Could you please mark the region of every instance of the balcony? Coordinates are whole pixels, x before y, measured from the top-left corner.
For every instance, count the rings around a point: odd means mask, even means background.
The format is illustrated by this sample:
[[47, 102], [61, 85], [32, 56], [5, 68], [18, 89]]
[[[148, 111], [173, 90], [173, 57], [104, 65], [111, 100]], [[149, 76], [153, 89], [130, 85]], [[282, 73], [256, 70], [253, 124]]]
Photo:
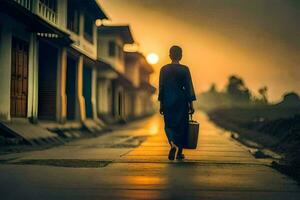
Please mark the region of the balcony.
[[57, 17], [58, 19], [57, 13], [54, 9], [49, 7], [41, 1], [38, 1], [38, 13], [36, 13], [44, 19], [54, 24], [57, 24]]
[[49, 39], [53, 39], [62, 44], [69, 45], [73, 43], [68, 32], [65, 31], [64, 26], [59, 24], [60, 20], [57, 19], [58, 15], [57, 9], [63, 4], [57, 5], [56, 3], [63, 1], [51, 0], [1, 0], [0, 12], [6, 14], [14, 20], [23, 25], [31, 28], [27, 30], [35, 34], [39, 37], [45, 37]]
[[[57, 4], [57, 0], [46, 0], [48, 1], [42, 0], [12, 0], [17, 3], [21, 6], [34, 13], [38, 15], [42, 18], [48, 22], [52, 23], [53, 25], [57, 25], [58, 23]], [[50, 5], [48, 5], [44, 2], [46, 2]]]
[[33, 0], [12, 0], [14, 1], [22, 6], [27, 9], [31, 11], [32, 10]]

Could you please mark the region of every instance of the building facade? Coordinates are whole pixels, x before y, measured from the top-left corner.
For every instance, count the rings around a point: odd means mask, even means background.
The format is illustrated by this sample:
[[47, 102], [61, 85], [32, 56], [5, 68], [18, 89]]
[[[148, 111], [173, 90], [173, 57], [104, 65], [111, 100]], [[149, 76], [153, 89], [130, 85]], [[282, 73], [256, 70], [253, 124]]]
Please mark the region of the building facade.
[[98, 59], [102, 66], [98, 71], [98, 91], [97, 95], [98, 109], [98, 116], [106, 121], [126, 121], [138, 118], [153, 113], [153, 107], [152, 98], [155, 88], [150, 83], [150, 76], [153, 72], [152, 65], [148, 64], [143, 54], [136, 52], [124, 52], [124, 45], [129, 45], [135, 43], [129, 26], [103, 26], [103, 25], [98, 28]]
[[146, 116], [154, 112], [153, 101], [152, 97], [156, 90], [150, 83], [150, 76], [154, 71], [152, 66], [147, 62], [145, 57], [142, 53], [138, 52], [126, 52], [126, 69], [125, 76], [132, 82], [135, 89], [131, 91], [128, 91], [128, 97], [130, 104], [127, 108], [127, 115], [133, 118], [137, 118], [141, 117]]
[[98, 59], [102, 64], [103, 66], [99, 68], [98, 75], [98, 113], [99, 117], [104, 119], [108, 123], [125, 120], [125, 110], [126, 106], [125, 97], [125, 88], [131, 86], [131, 82], [124, 76], [125, 72], [125, 53], [123, 49], [125, 44], [133, 44], [134, 42], [129, 26], [105, 26], [101, 25], [103, 26], [98, 27]]
[[[142, 78], [151, 74], [151, 70], [141, 70], [152, 67], [144, 63], [136, 62], [128, 63], [127, 56], [123, 49], [125, 44], [133, 44], [134, 42], [129, 26], [103, 26], [97, 27], [95, 21], [108, 18], [95, 0], [1, 0], [0, 6], [0, 122], [10, 122], [14, 119], [25, 119], [32, 123], [40, 122], [47, 123], [66, 124], [75, 122], [87, 126], [91, 126], [96, 130], [100, 130], [103, 124], [100, 119], [107, 121], [120, 121], [133, 118], [147, 112], [143, 110], [144, 102], [141, 88], [143, 84], [150, 85], [148, 80]], [[135, 109], [135, 102], [139, 102], [140, 107]], [[148, 87], [145, 94], [149, 95]]]
[[[64, 64], [63, 60], [64, 48], [70, 44], [71, 42], [64, 27], [66, 20], [62, 15], [65, 1], [53, 1], [51, 4], [50, 1], [28, 0], [21, 1], [13, 0], [1, 1], [0, 23], [1, 31], [1, 55], [0, 60], [1, 66], [0, 85], [1, 89], [0, 100], [0, 113], [2, 120], [11, 120], [11, 118], [28, 118], [34, 121], [39, 117], [47, 117], [57, 119], [61, 117], [58, 109], [60, 100], [57, 94], [59, 89], [56, 82], [50, 85], [48, 92], [44, 85], [46, 81], [43, 77], [60, 82], [59, 72]], [[53, 100], [53, 104], [47, 108], [43, 107], [38, 107], [39, 103], [38, 99], [45, 100], [45, 95], [49, 95], [49, 101]], [[46, 54], [45, 60], [39, 59]], [[50, 74], [45, 75], [49, 70]], [[51, 76], [55, 74], [55, 78]]]
[[97, 56], [97, 28], [95, 24], [96, 19], [106, 19], [107, 17], [95, 0], [2, 0], [0, 8], [0, 34], [1, 42], [0, 49], [1, 53], [0, 60], [0, 87], [1, 91], [0, 96], [0, 119], [3, 121], [9, 121], [13, 118], [27, 118], [34, 122], [41, 120], [53, 121], [63, 123], [76, 120], [83, 122], [87, 119], [92, 119], [97, 120], [96, 105], [96, 77], [97, 73], [95, 64]]

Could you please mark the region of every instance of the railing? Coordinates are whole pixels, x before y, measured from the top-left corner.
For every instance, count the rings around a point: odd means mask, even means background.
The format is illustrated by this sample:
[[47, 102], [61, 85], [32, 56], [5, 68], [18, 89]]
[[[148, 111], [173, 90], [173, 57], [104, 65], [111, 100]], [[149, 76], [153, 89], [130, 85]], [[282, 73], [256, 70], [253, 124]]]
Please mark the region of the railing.
[[38, 14], [46, 20], [47, 20], [55, 24], [57, 24], [57, 12], [53, 10], [46, 5], [44, 4], [40, 1], [38, 1]]
[[33, 2], [33, 0], [12, 0], [24, 7], [29, 10], [32, 10]]
[[45, 20], [56, 25], [57, 25], [58, 20], [58, 16], [57, 12], [46, 5], [41, 1], [39, 0], [12, 0], [17, 3], [21, 6], [37, 14]]

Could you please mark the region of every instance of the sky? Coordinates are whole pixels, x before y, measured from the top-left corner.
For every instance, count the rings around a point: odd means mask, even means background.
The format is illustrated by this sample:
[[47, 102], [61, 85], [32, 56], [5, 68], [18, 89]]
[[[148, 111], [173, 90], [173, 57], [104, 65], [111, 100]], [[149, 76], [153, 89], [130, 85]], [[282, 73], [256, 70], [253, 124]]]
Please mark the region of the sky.
[[214, 82], [220, 90], [224, 88], [230, 75], [237, 75], [243, 78], [247, 86], [255, 93], [261, 86], [267, 86], [269, 90], [269, 97], [271, 101], [278, 101], [284, 93], [292, 91], [300, 92], [300, 0], [294, 0], [97, 0], [111, 20], [103, 23], [116, 24], [129, 24], [140, 51], [146, 55], [152, 52], [159, 54], [160, 59], [159, 63], [154, 65], [155, 71], [152, 78], [153, 85], [157, 86], [159, 71], [163, 65], [169, 63], [168, 52], [171, 45], [180, 45], [183, 49], [183, 64], [188, 65], [191, 71], [196, 92], [206, 91]]

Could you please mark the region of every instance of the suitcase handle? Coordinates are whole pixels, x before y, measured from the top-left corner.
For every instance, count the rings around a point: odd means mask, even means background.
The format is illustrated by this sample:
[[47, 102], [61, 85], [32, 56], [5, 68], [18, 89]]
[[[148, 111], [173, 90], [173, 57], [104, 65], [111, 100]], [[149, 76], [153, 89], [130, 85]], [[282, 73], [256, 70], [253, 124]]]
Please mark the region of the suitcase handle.
[[193, 118], [193, 114], [190, 114], [190, 121], [194, 121]]
[[192, 122], [196, 122], [199, 123], [197, 121], [193, 120], [193, 114], [189, 114], [190, 116], [190, 117], [189, 121]]

